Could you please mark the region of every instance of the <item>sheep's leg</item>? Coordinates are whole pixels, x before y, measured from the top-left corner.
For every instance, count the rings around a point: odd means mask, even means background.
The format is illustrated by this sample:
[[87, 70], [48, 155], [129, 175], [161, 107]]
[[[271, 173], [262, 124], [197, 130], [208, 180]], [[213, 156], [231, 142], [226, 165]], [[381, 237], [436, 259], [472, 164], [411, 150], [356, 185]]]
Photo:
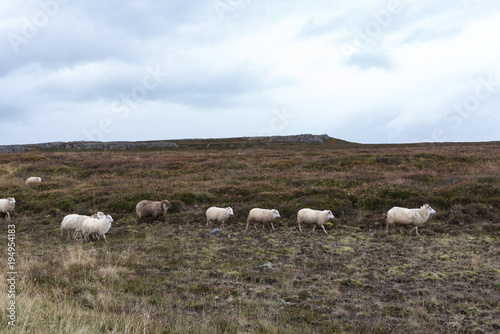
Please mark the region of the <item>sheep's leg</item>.
[[313, 231], [314, 233], [315, 230], [316, 224], [315, 226], [314, 224], [312, 232]]
[[106, 237], [104, 233], [103, 235], [102, 235], [106, 243], [108, 243]]
[[222, 221], [222, 223], [220, 227], [221, 228], [225, 227], [224, 226], [225, 221]]
[[329, 233], [325, 230], [324, 225], [321, 225], [322, 228], [325, 233], [327, 234]]
[[403, 232], [400, 227], [401, 226], [397, 226], [400, 232], [400, 234], [403, 234]]
[[209, 226], [209, 223], [210, 221], [207, 217], [207, 221], [206, 226]]
[[6, 212], [6, 220], [10, 220], [10, 213], [8, 212]]
[[249, 225], [249, 221], [247, 221], [246, 229], [244, 230], [248, 230]]
[[299, 230], [301, 233], [302, 231], [300, 223], [298, 224]]
[[273, 229], [274, 231], [275, 229], [272, 222], [271, 221], [271, 225]]

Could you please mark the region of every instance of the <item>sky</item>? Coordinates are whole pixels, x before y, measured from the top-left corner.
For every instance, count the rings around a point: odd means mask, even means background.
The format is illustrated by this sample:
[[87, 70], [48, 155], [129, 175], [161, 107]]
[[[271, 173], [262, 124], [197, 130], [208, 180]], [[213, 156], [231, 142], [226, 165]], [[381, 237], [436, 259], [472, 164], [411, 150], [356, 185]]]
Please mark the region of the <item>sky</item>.
[[305, 134], [324, 134], [348, 141], [364, 143], [470, 142], [500, 140], [500, 2], [491, 0], [341, 0], [337, 1], [259, 0], [177, 0], [161, 1], [145, 0], [117, 1], [38, 0], [38, 1], [0, 1], [0, 145], [39, 143], [57, 141], [131, 141]]

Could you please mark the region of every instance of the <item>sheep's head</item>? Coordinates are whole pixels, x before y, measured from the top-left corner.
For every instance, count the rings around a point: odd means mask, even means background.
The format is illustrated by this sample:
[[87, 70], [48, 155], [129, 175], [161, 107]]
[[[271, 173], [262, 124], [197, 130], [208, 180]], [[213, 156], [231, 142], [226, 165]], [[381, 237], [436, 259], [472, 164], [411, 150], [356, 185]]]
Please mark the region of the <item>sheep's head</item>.
[[37, 177], [36, 180], [37, 182], [41, 182], [42, 181], [40, 177]]
[[164, 200], [162, 201], [161, 202], [161, 206], [164, 213], [166, 213], [169, 207], [170, 209], [171, 207], [171, 205], [169, 201], [168, 200]]
[[435, 214], [436, 212], [429, 204], [425, 204], [421, 207], [426, 209], [428, 210], [430, 214]]
[[98, 218], [96, 219], [102, 220], [106, 218], [106, 215], [102, 212], [97, 212], [96, 217]]
[[110, 215], [106, 215], [107, 220], [111, 223], [115, 222], [114, 221], [114, 220]]
[[327, 217], [330, 219], [333, 219], [334, 217], [333, 213], [329, 210], [324, 210], [325, 213], [327, 213]]
[[231, 215], [234, 215], [233, 209], [230, 207], [226, 207], [226, 211]]
[[7, 198], [7, 199], [10, 205], [15, 205], [16, 202], [14, 197], [11, 197]]
[[273, 209], [272, 211], [274, 215], [275, 218], [279, 218], [280, 216], [279, 212], [277, 211], [279, 210]]

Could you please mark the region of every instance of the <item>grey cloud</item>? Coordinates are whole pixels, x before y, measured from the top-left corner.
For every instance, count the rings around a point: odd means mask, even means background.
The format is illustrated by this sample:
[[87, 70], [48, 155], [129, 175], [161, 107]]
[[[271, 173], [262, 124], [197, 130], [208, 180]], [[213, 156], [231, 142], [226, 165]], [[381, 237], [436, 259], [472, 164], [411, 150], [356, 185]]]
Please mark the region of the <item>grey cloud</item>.
[[386, 55], [379, 53], [367, 51], [360, 51], [362, 52], [355, 53], [349, 56], [349, 64], [356, 66], [363, 70], [365, 70], [373, 68], [377, 68], [386, 70], [390, 70], [394, 68], [394, 64], [390, 57]]

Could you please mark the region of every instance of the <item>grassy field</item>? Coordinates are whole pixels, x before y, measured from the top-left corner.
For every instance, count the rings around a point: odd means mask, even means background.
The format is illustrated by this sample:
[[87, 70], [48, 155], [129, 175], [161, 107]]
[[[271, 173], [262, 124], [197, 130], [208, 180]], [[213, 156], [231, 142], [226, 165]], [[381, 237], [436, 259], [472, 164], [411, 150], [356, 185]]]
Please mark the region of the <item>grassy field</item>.
[[[491, 333], [500, 332], [500, 143], [391, 145], [357, 145], [333, 139], [320, 143], [271, 143], [230, 139], [179, 141], [179, 149], [90, 152], [52, 151], [0, 154], [0, 198], [15, 196], [17, 203], [10, 222], [16, 224], [16, 329], [9, 332], [28, 333]], [[102, 241], [83, 242], [60, 236], [60, 221], [68, 213], [92, 214], [100, 210], [116, 219], [107, 236], [109, 244]], [[420, 238], [406, 230], [384, 234], [385, 212], [393, 206], [416, 207], [428, 202], [438, 213], [419, 229]], [[301, 208], [331, 209], [336, 217], [327, 228], [328, 234], [308, 227], [300, 234], [296, 221], [296, 212]], [[135, 206], [141, 199], [168, 199], [174, 206], [162, 220], [136, 221]], [[203, 212], [210, 206], [232, 206], [235, 212], [219, 237], [209, 237], [209, 231], [217, 225], [207, 227]], [[247, 212], [253, 207], [276, 208], [282, 213], [273, 230], [268, 226], [245, 231]], [[0, 275], [1, 333], [8, 328], [7, 268]], [[7, 221], [0, 215], [2, 225], [0, 262], [7, 265]], [[32, 189], [23, 184], [28, 176], [42, 176], [43, 182]]]

